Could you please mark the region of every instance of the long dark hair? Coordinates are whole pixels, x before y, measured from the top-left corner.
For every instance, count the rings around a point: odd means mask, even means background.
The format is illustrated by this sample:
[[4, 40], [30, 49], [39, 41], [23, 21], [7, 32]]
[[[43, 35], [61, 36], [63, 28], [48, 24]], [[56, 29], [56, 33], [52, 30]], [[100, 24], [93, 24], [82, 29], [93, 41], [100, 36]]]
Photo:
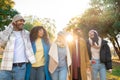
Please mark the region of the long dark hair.
[[30, 38], [31, 42], [33, 42], [37, 39], [39, 30], [43, 29], [44, 33], [42, 38], [46, 43], [50, 44], [49, 39], [47, 32], [44, 28], [43, 26], [36, 26], [33, 28], [32, 29], [30, 32]]
[[99, 40], [98, 35], [96, 32], [94, 32], [94, 36], [95, 37], [91, 38], [93, 43], [91, 44], [96, 45], [94, 44], [96, 41], [97, 45], [99, 45], [98, 40]]

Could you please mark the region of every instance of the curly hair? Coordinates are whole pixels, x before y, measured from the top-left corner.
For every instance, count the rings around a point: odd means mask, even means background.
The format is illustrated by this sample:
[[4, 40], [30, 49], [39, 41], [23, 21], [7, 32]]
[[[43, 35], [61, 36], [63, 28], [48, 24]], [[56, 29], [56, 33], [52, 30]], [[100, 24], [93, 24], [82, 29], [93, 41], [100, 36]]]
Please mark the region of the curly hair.
[[37, 39], [39, 30], [43, 29], [44, 32], [43, 37], [41, 37], [45, 42], [49, 44], [50, 43], [49, 40], [47, 32], [44, 28], [43, 26], [35, 26], [30, 32], [30, 38], [31, 42], [33, 42]]

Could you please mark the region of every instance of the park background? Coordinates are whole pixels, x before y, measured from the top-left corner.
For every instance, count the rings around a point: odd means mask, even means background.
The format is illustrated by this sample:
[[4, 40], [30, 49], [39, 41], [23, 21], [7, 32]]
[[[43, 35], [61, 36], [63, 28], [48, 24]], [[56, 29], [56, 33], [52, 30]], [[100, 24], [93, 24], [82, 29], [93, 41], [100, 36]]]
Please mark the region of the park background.
[[4, 30], [11, 21], [12, 21], [12, 17], [16, 14], [20, 13], [25, 19], [26, 20], [25, 25], [25, 29], [29, 30], [29, 31], [35, 26], [39, 25], [43, 25], [48, 32], [49, 35], [52, 42], [54, 40], [58, 31], [63, 30], [69, 33], [71, 33], [73, 28], [78, 27], [82, 29], [83, 30], [84, 38], [87, 39], [88, 37], [88, 32], [90, 29], [94, 29], [97, 30], [101, 37], [107, 40], [111, 50], [113, 65], [113, 72], [111, 73], [107, 73], [107, 78], [110, 80], [120, 80], [120, 0], [0, 0], [0, 31]]

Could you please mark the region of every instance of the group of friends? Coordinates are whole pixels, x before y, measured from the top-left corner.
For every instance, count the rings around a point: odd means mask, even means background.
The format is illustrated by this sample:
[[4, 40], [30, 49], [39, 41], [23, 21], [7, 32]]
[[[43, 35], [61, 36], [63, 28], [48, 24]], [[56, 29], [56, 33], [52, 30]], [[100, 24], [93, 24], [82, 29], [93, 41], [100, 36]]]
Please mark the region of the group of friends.
[[[101, 38], [96, 30], [90, 30], [88, 34], [89, 37], [87, 41], [83, 38], [82, 31], [81, 29], [77, 28], [73, 29], [73, 33], [72, 36], [74, 37], [72, 41], [71, 42], [67, 42], [66, 37], [66, 32], [62, 31], [60, 31], [57, 35], [57, 37], [54, 42], [51, 43], [47, 32], [43, 26], [37, 26], [33, 27], [30, 33], [26, 30], [24, 28], [25, 19], [19, 14], [18, 14], [13, 17], [13, 19], [11, 23], [10, 23], [6, 29], [0, 32], [0, 47], [5, 49], [0, 49], [3, 54], [0, 67], [0, 80], [97, 80], [98, 76], [98, 72], [99, 74], [100, 80], [106, 80], [106, 71], [112, 72], [112, 63], [110, 49], [106, 41]], [[88, 72], [91, 73], [91, 77], [88, 77]]]

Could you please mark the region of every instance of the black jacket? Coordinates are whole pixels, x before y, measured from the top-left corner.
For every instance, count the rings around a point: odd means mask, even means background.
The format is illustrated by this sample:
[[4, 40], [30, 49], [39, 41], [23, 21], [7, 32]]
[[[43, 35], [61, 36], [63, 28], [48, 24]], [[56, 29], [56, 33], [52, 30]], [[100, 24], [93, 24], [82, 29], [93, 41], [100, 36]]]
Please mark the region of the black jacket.
[[[112, 69], [112, 62], [110, 49], [108, 45], [106, 40], [102, 40], [100, 51], [100, 62], [105, 64], [107, 70], [110, 69]], [[87, 42], [88, 54], [91, 61], [91, 56], [92, 58], [91, 53], [91, 48], [90, 50], [91, 46], [89, 42], [89, 39]]]

